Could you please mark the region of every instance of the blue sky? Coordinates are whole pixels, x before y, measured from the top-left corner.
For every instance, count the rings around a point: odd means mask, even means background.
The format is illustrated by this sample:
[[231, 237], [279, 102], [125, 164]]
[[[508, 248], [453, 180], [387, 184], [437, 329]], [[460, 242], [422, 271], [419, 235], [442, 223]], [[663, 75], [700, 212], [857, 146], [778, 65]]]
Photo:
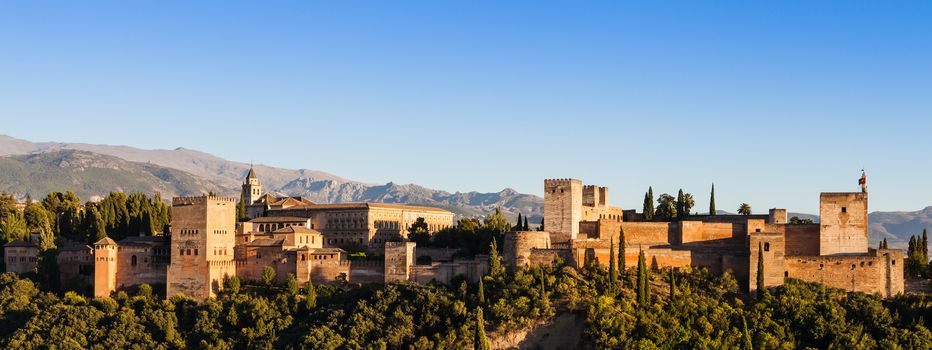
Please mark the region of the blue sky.
[[817, 213], [819, 191], [855, 191], [858, 172], [864, 166], [869, 174], [872, 210], [916, 210], [932, 204], [932, 2], [798, 1], [675, 2], [671, 1], [515, 1], [135, 2], [18, 2], [0, 3], [0, 133], [34, 141], [58, 141], [129, 145], [144, 148], [195, 148], [230, 159], [282, 167], [318, 169], [360, 181], [413, 183], [453, 191], [497, 191], [506, 187], [541, 195], [543, 177], [573, 177], [611, 187], [611, 204], [639, 209], [645, 189], [652, 184], [656, 193], [694, 192], [699, 210], [707, 209], [709, 183], [716, 182], [718, 209], [733, 210], [746, 201], [759, 213], [771, 207]]

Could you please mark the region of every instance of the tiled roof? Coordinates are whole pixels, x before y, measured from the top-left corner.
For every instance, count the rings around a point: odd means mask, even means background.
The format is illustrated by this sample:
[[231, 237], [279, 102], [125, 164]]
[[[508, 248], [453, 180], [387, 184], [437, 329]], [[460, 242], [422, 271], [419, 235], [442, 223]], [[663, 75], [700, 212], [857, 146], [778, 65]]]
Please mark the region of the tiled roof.
[[281, 234], [284, 233], [302, 233], [317, 234], [321, 234], [321, 232], [302, 226], [289, 226], [273, 231], [273, 233]]
[[262, 239], [257, 239], [250, 242], [246, 243], [247, 246], [282, 246], [284, 242], [284, 240], [280, 239], [277, 240], [268, 238], [260, 238]]
[[308, 218], [288, 216], [272, 216], [270, 217], [258, 217], [248, 221], [251, 223], [272, 223], [293, 222], [307, 222]]
[[109, 237], [104, 237], [104, 238], [94, 243], [94, 245], [116, 245], [116, 242], [112, 239]]
[[37, 247], [37, 245], [33, 244], [33, 243], [22, 240], [15, 240], [17, 241], [10, 242], [4, 245], [4, 247]]

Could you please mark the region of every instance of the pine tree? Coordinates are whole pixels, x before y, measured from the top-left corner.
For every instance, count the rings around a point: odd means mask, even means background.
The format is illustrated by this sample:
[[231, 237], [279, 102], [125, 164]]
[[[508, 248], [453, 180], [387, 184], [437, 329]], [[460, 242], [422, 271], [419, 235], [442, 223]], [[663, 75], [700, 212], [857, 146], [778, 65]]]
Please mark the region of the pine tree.
[[759, 242], [758, 260], [757, 267], [757, 298], [762, 299], [767, 292], [764, 281], [764, 264], [763, 247], [762, 242]]
[[488, 263], [489, 275], [495, 278], [501, 277], [504, 273], [504, 267], [502, 266], [501, 259], [498, 252], [497, 247], [497, 243], [494, 237], [490, 245], [490, 250], [488, 259]]
[[709, 211], [709, 215], [716, 215], [715, 200], [715, 193], [714, 182], [712, 185], [711, 193], [710, 206]]
[[610, 240], [610, 247], [609, 270], [609, 287], [608, 291], [613, 292], [615, 288], [618, 279], [618, 275], [616, 267], [616, 261], [613, 236]]
[[624, 273], [625, 269], [625, 256], [626, 252], [625, 251], [625, 234], [623, 228], [620, 228], [619, 241], [618, 265], [620, 272]]
[[483, 314], [481, 306], [477, 311], [476, 316], [476, 328], [474, 346], [474, 350], [490, 350], [491, 348], [485, 332]]

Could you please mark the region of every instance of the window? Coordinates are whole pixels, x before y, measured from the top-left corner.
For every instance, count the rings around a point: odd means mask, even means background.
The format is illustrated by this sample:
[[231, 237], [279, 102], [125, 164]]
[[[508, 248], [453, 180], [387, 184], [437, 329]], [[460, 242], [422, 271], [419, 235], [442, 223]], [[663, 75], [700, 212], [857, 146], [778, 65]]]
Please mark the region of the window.
[[789, 277], [788, 271], [784, 271], [784, 277]]
[[842, 213], [846, 213], [846, 207], [842, 207], [841, 210]]
[[765, 243], [764, 246], [764, 250], [765, 252], [769, 252], [770, 248], [770, 244], [769, 243]]
[[131, 264], [132, 266], [136, 266], [137, 264], [137, 258], [134, 254], [131, 258]]

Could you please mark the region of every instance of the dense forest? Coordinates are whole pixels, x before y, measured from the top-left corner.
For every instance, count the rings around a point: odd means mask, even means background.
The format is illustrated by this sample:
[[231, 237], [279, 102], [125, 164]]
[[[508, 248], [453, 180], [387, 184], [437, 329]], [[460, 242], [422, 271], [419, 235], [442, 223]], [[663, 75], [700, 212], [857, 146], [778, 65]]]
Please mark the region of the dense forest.
[[632, 269], [614, 272], [593, 264], [579, 270], [571, 267], [523, 269], [508, 272], [498, 264], [477, 284], [460, 280], [450, 286], [395, 283], [384, 285], [298, 285], [291, 277], [285, 286], [227, 280], [225, 291], [217, 298], [199, 302], [179, 296], [166, 300], [147, 285], [116, 293], [110, 298], [90, 299], [68, 291], [62, 295], [41, 291], [33, 281], [10, 274], [0, 275], [0, 347], [13, 349], [64, 348], [124, 349], [468, 349], [489, 347], [489, 339], [508, 330], [520, 329], [562, 313], [577, 313], [585, 323], [579, 348], [678, 349], [707, 348], [750, 349], [792, 348], [925, 349], [932, 347], [932, 333], [928, 331], [932, 302], [928, 296], [902, 296], [888, 300], [860, 293], [852, 293], [794, 280], [763, 295], [758, 301], [739, 294], [737, 281], [729, 274], [713, 275], [704, 269], [648, 272]]
[[[460, 276], [451, 285], [396, 283], [385, 285], [333, 284], [300, 286], [291, 275], [285, 285], [273, 285], [274, 275], [259, 281], [226, 280], [224, 291], [216, 298], [198, 302], [178, 295], [166, 300], [163, 286], [144, 285], [114, 293], [111, 297], [94, 299], [57, 288], [53, 282], [54, 268], [40, 262], [39, 272], [27, 278], [9, 274], [0, 275], [0, 347], [14, 349], [66, 348], [70, 349], [485, 349], [503, 334], [543, 324], [559, 315], [572, 314], [583, 324], [581, 333], [566, 335], [578, 338], [577, 348], [674, 349], [711, 348], [748, 349], [795, 348], [920, 349], [932, 347], [932, 299], [927, 295], [908, 295], [884, 300], [877, 296], [849, 292], [789, 279], [786, 285], [752, 296], [739, 292], [739, 284], [731, 274], [716, 275], [702, 269], [648, 271], [642, 259], [637, 268], [619, 269], [611, 261], [608, 268], [589, 262], [579, 269], [559, 263], [554, 267], [508, 270], [502, 265], [497, 244], [503, 232], [513, 228], [498, 209], [483, 220], [461, 219], [456, 227], [431, 236], [417, 225], [410, 227], [408, 238], [426, 246], [457, 247], [466, 255], [489, 254], [489, 272], [475, 284]], [[17, 212], [8, 196], [0, 196], [0, 234], [5, 241], [25, 238], [28, 232], [39, 233], [44, 256], [54, 257], [55, 245], [64, 240], [92, 242], [107, 232], [114, 239], [163, 231], [170, 220], [170, 208], [156, 195], [113, 193], [99, 201], [82, 204], [76, 196], [67, 192], [53, 193]], [[518, 222], [522, 229], [529, 229], [526, 220]]]

